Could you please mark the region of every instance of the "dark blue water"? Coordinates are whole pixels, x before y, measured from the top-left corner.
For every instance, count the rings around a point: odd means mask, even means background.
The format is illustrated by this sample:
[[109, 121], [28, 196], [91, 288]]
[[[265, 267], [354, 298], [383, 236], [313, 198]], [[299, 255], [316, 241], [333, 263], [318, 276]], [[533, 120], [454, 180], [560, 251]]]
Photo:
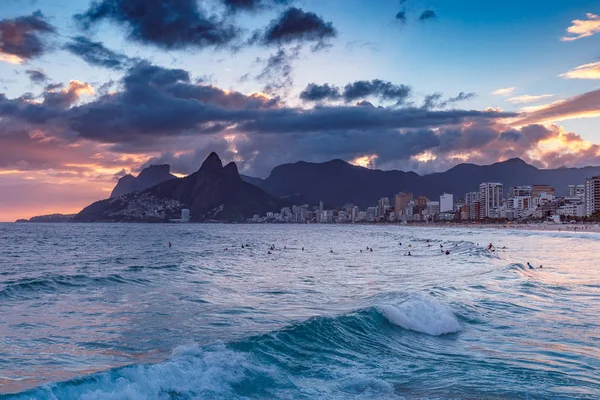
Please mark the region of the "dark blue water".
[[[10, 399], [172, 399], [269, 398], [544, 399], [600, 399], [600, 234], [382, 226], [55, 224], [0, 224], [0, 392]], [[485, 250], [490, 241], [499, 249], [495, 253]], [[526, 269], [527, 261], [537, 269]]]

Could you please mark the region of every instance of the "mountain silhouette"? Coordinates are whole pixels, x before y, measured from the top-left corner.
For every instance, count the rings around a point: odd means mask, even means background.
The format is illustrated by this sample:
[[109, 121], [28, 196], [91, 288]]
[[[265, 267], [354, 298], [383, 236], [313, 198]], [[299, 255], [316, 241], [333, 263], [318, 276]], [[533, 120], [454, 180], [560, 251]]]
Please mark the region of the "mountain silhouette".
[[135, 178], [131, 173], [120, 178], [112, 192], [110, 198], [118, 197], [136, 191], [140, 191], [177, 177], [170, 173], [170, 165], [166, 164], [160, 165], [152, 165], [143, 169]]
[[341, 160], [334, 160], [321, 163], [299, 162], [281, 165], [273, 169], [269, 177], [263, 180], [244, 178], [248, 181], [254, 182], [268, 193], [279, 198], [284, 198], [295, 204], [307, 203], [316, 204], [322, 200], [327, 207], [338, 207], [350, 202], [363, 208], [376, 204], [377, 199], [381, 197], [391, 197], [400, 191], [413, 192], [415, 196], [424, 195], [433, 200], [437, 199], [443, 192], [452, 193], [456, 199], [462, 198], [466, 192], [478, 191], [480, 182], [503, 182], [505, 196], [511, 186], [539, 184], [549, 184], [555, 188], [557, 195], [563, 195], [568, 184], [583, 184], [585, 178], [600, 174], [600, 167], [564, 168], [544, 170], [531, 165], [518, 158], [514, 158], [505, 161], [483, 166], [465, 163], [456, 166], [447, 171], [421, 176], [415, 173], [394, 170], [384, 171], [356, 166]]
[[182, 208], [189, 208], [192, 221], [217, 220], [222, 221], [241, 221], [255, 214], [263, 215], [268, 212], [278, 210], [284, 203], [261, 189], [242, 180], [238, 172], [236, 164], [232, 162], [224, 166], [217, 154], [213, 152], [208, 157], [197, 172], [183, 178], [177, 178], [166, 181], [145, 190], [131, 193], [115, 198], [99, 201], [83, 209], [73, 220], [78, 221], [139, 221], [158, 222], [179, 217]]

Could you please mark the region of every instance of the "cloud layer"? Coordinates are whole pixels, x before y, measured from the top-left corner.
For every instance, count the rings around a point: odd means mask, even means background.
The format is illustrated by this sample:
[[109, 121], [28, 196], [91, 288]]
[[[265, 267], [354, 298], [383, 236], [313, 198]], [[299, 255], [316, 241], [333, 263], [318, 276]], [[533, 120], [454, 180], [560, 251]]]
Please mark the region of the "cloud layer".
[[85, 12], [75, 16], [76, 20], [86, 29], [104, 20], [112, 22], [121, 26], [127, 31], [128, 37], [132, 40], [166, 49], [200, 48], [225, 46], [239, 36], [239, 30], [219, 16], [209, 14], [200, 8], [196, 0], [95, 0]]
[[587, 19], [583, 20], [576, 19], [572, 21], [572, 25], [567, 28], [567, 34], [561, 38], [561, 41], [573, 41], [588, 37], [600, 32], [600, 16], [590, 13], [586, 14]]
[[47, 21], [41, 11], [37, 11], [30, 15], [11, 19], [6, 19], [0, 20], [0, 61], [4, 61], [14, 63], [20, 63], [40, 56], [46, 52], [47, 48], [47, 44], [44, 39], [50, 34], [56, 33], [56, 28]]
[[572, 69], [565, 73], [558, 76], [570, 79], [600, 79], [600, 62], [595, 62], [593, 63], [585, 64]]

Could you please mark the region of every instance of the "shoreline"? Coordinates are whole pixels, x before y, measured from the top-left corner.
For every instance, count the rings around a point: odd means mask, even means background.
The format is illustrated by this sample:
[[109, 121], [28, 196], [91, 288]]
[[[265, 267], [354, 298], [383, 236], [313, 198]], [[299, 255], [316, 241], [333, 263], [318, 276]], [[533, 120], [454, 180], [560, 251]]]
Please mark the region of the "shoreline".
[[71, 221], [41, 222], [0, 222], [0, 224], [70, 224], [156, 224], [175, 225], [200, 224], [213, 225], [217, 224], [232, 225], [299, 225], [303, 226], [310, 225], [323, 226], [321, 225], [334, 226], [390, 226], [424, 228], [440, 228], [485, 229], [511, 229], [550, 232], [569, 232], [576, 233], [587, 232], [600, 233], [600, 224], [586, 223], [563, 224], [549, 223], [505, 224], [485, 223], [413, 223], [405, 224], [380, 222], [378, 223], [333, 223], [322, 224], [318, 223], [287, 223], [281, 222], [261, 223], [226, 221], [210, 221], [188, 222], [184, 223], [178, 222], [150, 222], [142, 221], [120, 222], [75, 222]]

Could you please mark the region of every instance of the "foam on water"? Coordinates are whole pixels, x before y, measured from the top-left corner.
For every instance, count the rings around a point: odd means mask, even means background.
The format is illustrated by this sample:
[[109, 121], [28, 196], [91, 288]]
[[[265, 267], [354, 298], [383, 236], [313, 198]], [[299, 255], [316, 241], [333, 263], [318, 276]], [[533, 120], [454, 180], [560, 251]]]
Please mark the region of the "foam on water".
[[[596, 268], [600, 234], [558, 234], [486, 229], [414, 228], [397, 226], [203, 225], [74, 224], [70, 225], [0, 224], [0, 394], [0, 399], [163, 400], [277, 398], [292, 399], [431, 398], [556, 399], [600, 399], [599, 356], [600, 269]], [[490, 241], [502, 251], [487, 252]], [[525, 269], [527, 261], [544, 269]], [[439, 244], [450, 250], [450, 255], [441, 254]], [[413, 257], [404, 257], [410, 243]], [[266, 255], [273, 243], [278, 250]], [[242, 250], [240, 243], [252, 244]]]
[[437, 301], [436, 299], [429, 295], [423, 294], [417, 294], [397, 305], [389, 304], [381, 304], [377, 306], [381, 313], [392, 323], [405, 329], [411, 330], [436, 336], [445, 334], [458, 332], [461, 328], [457, 319], [451, 310]]
[[15, 398], [49, 400], [67, 399], [90, 400], [124, 400], [198, 398], [227, 398], [236, 397], [235, 385], [244, 381], [246, 385], [258, 380], [270, 380], [275, 374], [275, 369], [251, 362], [249, 355], [228, 349], [224, 344], [218, 344], [204, 349], [196, 345], [181, 346], [175, 349], [169, 359], [161, 363], [150, 365], [135, 365], [95, 374], [82, 379], [42, 386], [38, 389], [27, 392]]

